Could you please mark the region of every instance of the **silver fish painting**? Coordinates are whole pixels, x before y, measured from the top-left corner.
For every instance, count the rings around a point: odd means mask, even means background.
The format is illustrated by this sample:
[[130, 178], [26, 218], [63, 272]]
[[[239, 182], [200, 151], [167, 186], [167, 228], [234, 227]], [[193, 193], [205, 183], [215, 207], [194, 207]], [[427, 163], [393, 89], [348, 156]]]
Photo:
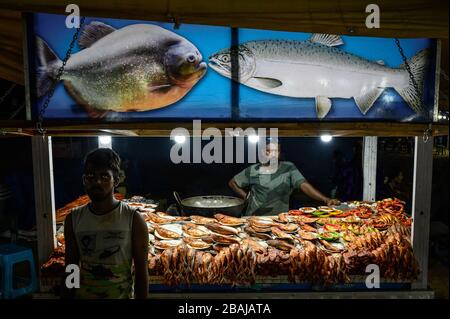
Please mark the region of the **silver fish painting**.
[[[78, 44], [81, 50], [70, 57], [61, 76], [65, 89], [78, 104], [84, 107], [91, 117], [102, 117], [110, 111], [121, 112], [147, 111], [168, 106], [182, 99], [204, 75], [207, 67], [198, 49], [190, 42], [184, 38], [170, 31], [156, 25], [146, 24], [134, 24], [118, 29], [101, 22], [95, 21], [85, 27], [80, 36]], [[36, 42], [38, 56], [37, 93], [38, 97], [45, 95], [50, 88], [62, 63], [47, 43], [38, 36]]]
[[[425, 114], [422, 102], [424, 79], [429, 61], [429, 50], [425, 49], [419, 52], [407, 62], [419, 88], [419, 93], [415, 89], [405, 65], [401, 65], [397, 68], [392, 68], [385, 65], [383, 61], [372, 61], [344, 51], [336, 47], [343, 44], [343, 40], [338, 35], [314, 34], [311, 38], [305, 41], [291, 40], [262, 40], [245, 42], [235, 47], [217, 52], [209, 58], [209, 66], [218, 73], [254, 89], [267, 93], [290, 97], [307, 98], [315, 98], [317, 117], [324, 118], [328, 113], [332, 105], [330, 98], [353, 98], [361, 113], [365, 115], [386, 88], [394, 88], [410, 107], [418, 114]], [[239, 62], [238, 71], [232, 77], [231, 66], [232, 57]]]

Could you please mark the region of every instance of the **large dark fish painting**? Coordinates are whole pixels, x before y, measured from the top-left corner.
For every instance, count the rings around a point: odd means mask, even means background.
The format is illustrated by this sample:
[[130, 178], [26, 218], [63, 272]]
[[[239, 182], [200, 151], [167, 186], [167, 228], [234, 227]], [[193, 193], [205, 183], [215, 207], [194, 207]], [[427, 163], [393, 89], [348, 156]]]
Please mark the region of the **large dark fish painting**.
[[[82, 50], [73, 54], [67, 62], [61, 79], [67, 92], [81, 106], [85, 108], [90, 117], [104, 117], [109, 111], [120, 112], [135, 112], [151, 110], [166, 107], [182, 99], [205, 74], [207, 66], [197, 48], [190, 42], [184, 38], [170, 31], [156, 25], [146, 24], [134, 24], [118, 29], [101, 22], [95, 21], [87, 25], [81, 33], [78, 44]], [[62, 64], [61, 60], [41, 37], [37, 37], [36, 42], [38, 56], [37, 87], [37, 96], [42, 97], [48, 92]]]

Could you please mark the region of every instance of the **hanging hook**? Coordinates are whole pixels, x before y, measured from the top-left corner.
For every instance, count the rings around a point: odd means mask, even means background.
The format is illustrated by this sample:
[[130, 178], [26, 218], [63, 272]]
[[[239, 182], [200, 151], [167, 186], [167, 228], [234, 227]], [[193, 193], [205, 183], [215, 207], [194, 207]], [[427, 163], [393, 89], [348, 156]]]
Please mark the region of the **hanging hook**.
[[44, 137], [46, 133], [46, 129], [44, 129], [42, 125], [42, 121], [38, 121], [36, 124], [36, 128], [39, 134], [42, 134]]
[[173, 28], [177, 30], [178, 29], [179, 29], [181, 24], [178, 19], [174, 16], [170, 14], [169, 13], [169, 17], [173, 24], [174, 24]]
[[36, 129], [41, 135], [42, 133], [44, 140], [45, 138], [46, 130], [43, 126], [44, 118], [45, 113], [50, 104], [50, 101], [53, 96], [57, 84], [60, 80], [65, 68], [67, 62], [72, 55], [72, 51], [77, 40], [85, 20], [85, 17], [83, 16], [80, 21], [80, 25], [79, 26], [73, 35], [71, 42], [64, 58], [62, 61], [61, 65], [57, 71], [56, 76], [46, 94], [46, 98], [44, 102], [39, 111], [38, 119], [36, 125]]
[[429, 137], [426, 131], [424, 131], [423, 138], [423, 142], [426, 143], [428, 142]]
[[174, 25], [174, 29], [178, 30], [180, 27], [181, 23], [179, 21], [175, 19]]
[[423, 138], [423, 142], [426, 143], [427, 143], [429, 139], [432, 135], [432, 128], [430, 123], [429, 126], [425, 131], [424, 129]]

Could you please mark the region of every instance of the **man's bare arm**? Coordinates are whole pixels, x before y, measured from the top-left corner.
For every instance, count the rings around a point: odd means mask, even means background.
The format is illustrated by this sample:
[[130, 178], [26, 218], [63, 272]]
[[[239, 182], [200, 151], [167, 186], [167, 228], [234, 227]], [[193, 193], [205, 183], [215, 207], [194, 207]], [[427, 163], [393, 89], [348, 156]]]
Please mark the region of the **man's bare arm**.
[[246, 199], [247, 195], [247, 194], [244, 189], [240, 188], [235, 181], [234, 178], [230, 180], [228, 184], [231, 189], [240, 197], [243, 199]]
[[[72, 214], [69, 214], [66, 218], [64, 224], [65, 253], [65, 265], [66, 267], [71, 264], [79, 265], [80, 258], [79, 253], [78, 247], [73, 229], [72, 218]], [[73, 298], [75, 294], [75, 289], [68, 289], [65, 284], [65, 279], [67, 274], [63, 276], [62, 291], [62, 298]]]
[[149, 280], [148, 277], [148, 243], [149, 239], [147, 226], [145, 222], [139, 213], [135, 213], [133, 218], [132, 235], [132, 253], [135, 269], [135, 299], [146, 299], [148, 295]]
[[300, 185], [300, 189], [309, 197], [316, 200], [320, 201], [329, 206], [334, 205], [339, 205], [340, 201], [336, 199], [331, 199], [322, 194], [321, 192], [316, 189], [308, 182], [304, 182]]

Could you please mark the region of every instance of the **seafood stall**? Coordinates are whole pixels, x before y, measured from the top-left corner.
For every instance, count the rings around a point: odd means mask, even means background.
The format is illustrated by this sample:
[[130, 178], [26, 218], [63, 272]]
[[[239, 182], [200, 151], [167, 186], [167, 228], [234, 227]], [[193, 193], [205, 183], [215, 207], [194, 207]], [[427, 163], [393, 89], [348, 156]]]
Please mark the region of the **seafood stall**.
[[[177, 18], [146, 21], [88, 16], [81, 18], [79, 28], [55, 28], [65, 23], [67, 17], [58, 11], [54, 14], [37, 12], [22, 15], [25, 28], [25, 77], [27, 92], [27, 123], [21, 123], [20, 134], [29, 134], [32, 140], [41, 291], [57, 293], [64, 267], [65, 246], [63, 224], [71, 209], [89, 203], [89, 197], [83, 196], [56, 211], [52, 155], [52, 137], [67, 136], [175, 137], [179, 134], [205, 139], [204, 133], [196, 128], [197, 120], [204, 120], [203, 125], [216, 131], [207, 136], [240, 137], [246, 129], [276, 129], [279, 137], [343, 136], [362, 137], [363, 143], [364, 196], [337, 206], [300, 207], [268, 216], [243, 216], [244, 200], [237, 200], [232, 208], [216, 209], [207, 216], [187, 198], [175, 196], [182, 214], [175, 215], [161, 209], [158, 202], [137, 196], [128, 199], [116, 193], [116, 198], [136, 208], [146, 221], [149, 235], [149, 288], [154, 298], [207, 293], [216, 296], [244, 293], [267, 297], [288, 293], [290, 297], [319, 296], [325, 292], [337, 297], [356, 292], [367, 296], [388, 295], [404, 297], [433, 298], [427, 280], [433, 136], [448, 135], [448, 125], [437, 124], [441, 42], [434, 35], [414, 34], [399, 40], [394, 32], [360, 34], [339, 30], [342, 36], [318, 33], [318, 29], [301, 30], [299, 26], [261, 30], [259, 24], [244, 25], [188, 21], [182, 25]], [[413, 197], [411, 211], [407, 211], [405, 203], [401, 198], [376, 198], [377, 162], [377, 137], [415, 137]], [[369, 281], [374, 271], [380, 275], [380, 283]], [[7, 127], [6, 132], [14, 135], [16, 125]], [[377, 57], [374, 48], [384, 48]]]
[[[227, 283], [236, 286], [241, 286], [264, 285], [272, 290], [277, 280], [266, 280], [271, 277], [278, 279], [279, 283], [299, 283], [307, 286], [318, 285], [324, 287], [351, 282], [350, 276], [364, 276], [366, 264], [376, 264], [380, 266], [382, 279], [407, 282], [417, 278], [418, 266], [413, 256], [410, 240], [410, 220], [404, 214], [401, 201], [388, 199], [372, 205], [364, 204], [351, 204], [352, 209], [345, 212], [326, 207], [295, 210], [269, 217], [255, 217], [238, 218], [217, 214], [212, 218], [192, 216], [177, 228], [167, 219], [154, 227], [155, 243], [151, 253], [149, 267], [150, 274], [162, 276], [164, 283], [169, 286], [194, 283], [210, 285]], [[150, 225], [155, 225], [151, 222], [155, 216], [149, 216]]]
[[[353, 202], [336, 207], [305, 207], [271, 216], [232, 217], [222, 214], [206, 217], [198, 215], [184, 216], [174, 216], [155, 210], [157, 205], [143, 201], [137, 197], [126, 201], [138, 209], [147, 222], [149, 234], [149, 259], [150, 291], [155, 292], [218, 291], [222, 292], [243, 291], [249, 292], [300, 291], [347, 290], [364, 289], [367, 265], [378, 265], [382, 280], [381, 289], [410, 289], [410, 283], [416, 279], [420, 271], [418, 262], [414, 256], [411, 243], [411, 230], [412, 218], [406, 214], [404, 207], [405, 203], [398, 199], [388, 198], [374, 203], [362, 202]], [[42, 265], [42, 277], [48, 289], [60, 283], [58, 279], [64, 273], [64, 238], [62, 234], [57, 234], [57, 247], [47, 262]], [[85, 198], [81, 198], [58, 211], [57, 220], [61, 222], [68, 210], [76, 204], [86, 203]]]

